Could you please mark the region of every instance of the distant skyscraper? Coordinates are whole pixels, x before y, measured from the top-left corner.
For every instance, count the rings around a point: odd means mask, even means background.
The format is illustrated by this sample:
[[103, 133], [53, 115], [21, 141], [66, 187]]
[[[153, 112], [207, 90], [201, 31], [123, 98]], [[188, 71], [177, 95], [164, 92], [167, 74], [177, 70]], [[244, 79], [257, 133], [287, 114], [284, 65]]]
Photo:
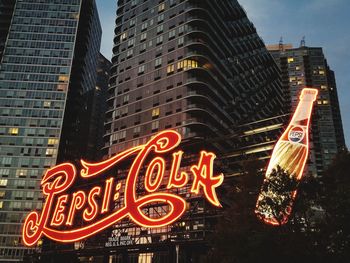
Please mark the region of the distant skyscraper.
[[84, 142], [79, 137], [81, 118], [84, 113], [85, 93], [95, 88], [96, 76], [95, 72], [101, 37], [101, 30], [98, 14], [94, 0], [73, 0], [57, 1], [43, 0], [39, 1], [27, 0], [16, 1], [0, 69], [0, 228], [0, 261], [6, 262], [13, 261], [20, 261], [27, 250], [22, 245], [20, 236], [21, 224], [28, 211], [41, 208], [42, 198], [40, 187], [41, 176], [46, 169], [64, 160], [74, 161], [87, 154], [79, 149]]
[[294, 110], [298, 101], [298, 97], [302, 88], [307, 87], [317, 88], [319, 91], [319, 95], [312, 118], [311, 147], [310, 161], [308, 167], [310, 174], [319, 175], [329, 166], [336, 154], [340, 151], [345, 149], [345, 143], [341, 118], [334, 72], [329, 67], [325, 58], [322, 48], [302, 46], [298, 48], [294, 48], [290, 45], [282, 45], [271, 45], [268, 48], [280, 67], [284, 81], [284, 89], [290, 91], [291, 101], [291, 110]]
[[9, 27], [11, 22], [12, 15], [15, 2], [14, 0], [0, 0], [0, 62], [1, 62], [3, 50], [4, 48], [8, 32]]
[[86, 150], [88, 153], [87, 160], [100, 161], [102, 157], [102, 149], [104, 145], [103, 137], [105, 132], [104, 133], [104, 128], [105, 116], [107, 108], [107, 102], [108, 86], [110, 74], [111, 62], [107, 59], [100, 53], [98, 60], [97, 69], [97, 77], [96, 84], [95, 88], [90, 91], [87, 95], [88, 96], [87, 103], [87, 114], [85, 115], [86, 125], [88, 132], [88, 137], [86, 140]]
[[[218, 164], [222, 162], [221, 157], [225, 156], [227, 166], [221, 165], [219, 170], [227, 172], [227, 183], [236, 170], [231, 170], [231, 159], [256, 158], [266, 160], [271, 152], [274, 143], [282, 129], [285, 102], [278, 68], [241, 6], [234, 0], [173, 0], [161, 1], [119, 0], [116, 23], [108, 104], [104, 153], [106, 158], [130, 147], [145, 143], [154, 134], [165, 129], [174, 129], [181, 133], [184, 141], [182, 146], [188, 157], [183, 163], [184, 170], [188, 170], [193, 154], [203, 149], [212, 150], [218, 155]], [[177, 192], [188, 200], [188, 212], [181, 221], [169, 226], [156, 229], [145, 229], [125, 220], [113, 229], [113, 236], [128, 236], [132, 239], [133, 251], [120, 246], [113, 262], [127, 262], [127, 258], [133, 262], [174, 262], [175, 244], [180, 245], [181, 262], [200, 262], [205, 254], [205, 239], [217, 216], [217, 212], [199, 196], [190, 193], [189, 189], [184, 188]], [[168, 209], [165, 205], [151, 205], [143, 209], [148, 216], [156, 216]], [[124, 186], [128, 167], [119, 167], [119, 171], [113, 171]], [[142, 195], [145, 190], [140, 187], [138, 194]]]

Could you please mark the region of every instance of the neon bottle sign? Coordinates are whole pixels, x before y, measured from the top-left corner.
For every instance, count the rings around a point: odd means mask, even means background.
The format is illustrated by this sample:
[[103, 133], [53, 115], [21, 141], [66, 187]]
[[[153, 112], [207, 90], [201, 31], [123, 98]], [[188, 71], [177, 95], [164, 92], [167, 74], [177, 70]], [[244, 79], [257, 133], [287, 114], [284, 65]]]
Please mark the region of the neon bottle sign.
[[[76, 168], [72, 163], [64, 163], [47, 170], [41, 181], [44, 196], [46, 197], [41, 212], [33, 211], [26, 217], [23, 227], [23, 242], [28, 246], [33, 246], [44, 236], [55, 241], [66, 243], [75, 242], [89, 237], [98, 233], [115, 224], [124, 218], [128, 218], [140, 226], [151, 228], [166, 226], [178, 220], [186, 210], [186, 200], [178, 195], [158, 191], [165, 177], [166, 160], [159, 155], [171, 153], [181, 142], [181, 135], [171, 129], [158, 134], [147, 143], [122, 152], [107, 160], [99, 163], [89, 163], [81, 161], [83, 167], [79, 174], [82, 180], [101, 177], [105, 171], [131, 157], [136, 156], [131, 165], [126, 180], [124, 192], [124, 204], [118, 211], [110, 207], [111, 201], [119, 198], [121, 185], [114, 176], [104, 180], [104, 186], [93, 186], [89, 189], [81, 189], [72, 193], [72, 188], [78, 176]], [[166, 188], [170, 190], [183, 187], [192, 179], [191, 193], [198, 194], [201, 190], [205, 198], [216, 207], [221, 207], [216, 194], [216, 188], [222, 184], [224, 178], [223, 174], [213, 175], [213, 164], [216, 157], [212, 152], [201, 151], [198, 163], [190, 168], [191, 173], [181, 172], [179, 171], [183, 154], [182, 150], [172, 153], [171, 169]], [[147, 216], [142, 212], [142, 208], [156, 202], [170, 206], [168, 213], [158, 218], [152, 218]], [[141, 170], [146, 165], [144, 185], [147, 193], [141, 197], [136, 196], [136, 186]], [[74, 226], [74, 219], [80, 215], [84, 225], [80, 227]], [[155, 158], [145, 165], [146, 158], [155, 153]]]

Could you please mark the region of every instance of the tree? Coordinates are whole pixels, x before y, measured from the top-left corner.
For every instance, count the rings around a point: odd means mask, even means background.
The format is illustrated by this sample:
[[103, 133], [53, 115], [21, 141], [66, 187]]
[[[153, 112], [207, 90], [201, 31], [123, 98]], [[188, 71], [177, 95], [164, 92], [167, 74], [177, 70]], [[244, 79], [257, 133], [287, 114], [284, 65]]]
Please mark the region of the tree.
[[[263, 191], [273, 190], [283, 196], [298, 188], [298, 194], [295, 200], [289, 222], [284, 225], [277, 227], [267, 225], [257, 218], [254, 212], [257, 197], [263, 180], [263, 176], [257, 176], [257, 171], [251, 171], [236, 180], [233, 190], [229, 194], [229, 199], [233, 202], [228, 206], [227, 204], [217, 227], [210, 240], [213, 248], [208, 254], [207, 261], [212, 262], [248, 263], [253, 262], [316, 262], [320, 263], [327, 262], [349, 262], [350, 252], [350, 153], [344, 153], [336, 158], [334, 162], [321, 178], [308, 177], [299, 182], [294, 181], [283, 171], [277, 169], [270, 177], [273, 189], [269, 189], [264, 186]], [[280, 211], [286, 204], [284, 199], [280, 197], [273, 198], [267, 197], [265, 204], [275, 211]]]
[[339, 155], [325, 173], [321, 179], [322, 187], [321, 198], [320, 202], [324, 213], [324, 220], [321, 229], [323, 233], [324, 239], [322, 243], [324, 249], [327, 253], [327, 256], [332, 258], [338, 262], [349, 262], [350, 256], [350, 152], [344, 152]]

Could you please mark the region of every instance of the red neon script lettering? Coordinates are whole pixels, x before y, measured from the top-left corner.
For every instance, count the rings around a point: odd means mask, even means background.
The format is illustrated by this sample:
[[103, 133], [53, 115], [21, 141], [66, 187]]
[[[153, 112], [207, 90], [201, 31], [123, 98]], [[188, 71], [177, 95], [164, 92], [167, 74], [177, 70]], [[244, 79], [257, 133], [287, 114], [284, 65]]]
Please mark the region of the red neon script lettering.
[[[90, 191], [84, 188], [68, 194], [68, 190], [72, 185], [78, 175], [74, 166], [68, 163], [61, 164], [48, 170], [42, 180], [43, 193], [46, 199], [40, 214], [36, 211], [32, 212], [26, 217], [23, 227], [23, 240], [26, 246], [34, 246], [43, 235], [55, 241], [68, 243], [78, 241], [89, 237], [111, 226], [124, 218], [128, 217], [137, 224], [150, 228], [168, 225], [179, 219], [184, 213], [186, 209], [186, 201], [180, 196], [170, 193], [158, 192], [164, 178], [166, 162], [160, 155], [169, 153], [179, 146], [182, 137], [176, 132], [170, 130], [159, 133], [147, 143], [123, 152], [105, 161], [93, 164], [81, 161], [83, 168], [80, 172], [80, 178], [85, 179], [101, 176], [110, 168], [133, 156], [135, 158], [131, 165], [127, 177], [124, 192], [124, 204], [119, 210], [113, 210], [110, 206], [111, 201], [118, 199], [121, 183], [116, 182], [116, 178], [112, 177], [106, 179], [103, 186], [93, 186]], [[221, 206], [215, 192], [216, 188], [221, 185], [224, 175], [213, 176], [213, 170], [214, 154], [202, 151], [198, 164], [191, 167], [193, 178], [192, 193], [199, 194], [200, 188], [207, 200], [217, 207]], [[185, 172], [179, 172], [183, 151], [173, 152], [169, 182], [165, 184], [167, 189], [178, 188], [185, 186], [189, 180], [189, 174]], [[152, 218], [144, 214], [141, 210], [146, 206], [155, 202], [169, 207], [168, 212], [160, 217]], [[143, 168], [147, 166], [144, 185], [147, 194], [140, 197], [136, 195], [137, 181]], [[74, 227], [74, 219], [79, 212], [83, 217], [83, 227]], [[146, 159], [151, 155], [155, 157], [147, 165]]]

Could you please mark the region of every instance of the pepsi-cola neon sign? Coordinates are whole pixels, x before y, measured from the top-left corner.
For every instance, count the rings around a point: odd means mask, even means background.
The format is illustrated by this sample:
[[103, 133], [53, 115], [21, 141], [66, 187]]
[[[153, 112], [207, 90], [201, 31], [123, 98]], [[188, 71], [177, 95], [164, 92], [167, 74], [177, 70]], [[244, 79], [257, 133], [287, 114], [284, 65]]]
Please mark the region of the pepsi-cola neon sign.
[[[75, 166], [70, 163], [64, 163], [47, 170], [41, 181], [42, 189], [45, 199], [41, 212], [33, 211], [26, 217], [23, 227], [22, 236], [25, 246], [33, 246], [44, 236], [57, 242], [70, 243], [85, 239], [102, 231], [126, 218], [143, 227], [154, 228], [165, 226], [171, 224], [180, 218], [186, 210], [187, 205], [184, 198], [172, 193], [158, 191], [165, 178], [166, 162], [161, 155], [172, 153], [171, 167], [169, 173], [169, 177], [165, 187], [170, 190], [183, 187], [191, 181], [191, 193], [198, 194], [202, 192], [205, 198], [212, 204], [217, 207], [221, 206], [216, 194], [216, 188], [222, 184], [224, 178], [223, 174], [214, 175], [213, 166], [216, 157], [213, 153], [204, 151], [200, 152], [198, 162], [190, 167], [190, 172], [180, 172], [181, 163], [183, 152], [179, 151], [174, 152], [181, 142], [180, 134], [172, 130], [168, 130], [159, 133], [147, 143], [122, 152], [107, 160], [99, 163], [88, 163], [81, 160], [82, 168], [78, 174]], [[72, 191], [74, 184], [80, 175], [80, 180], [87, 180], [104, 176], [104, 172], [129, 158], [134, 158], [130, 167], [125, 184], [123, 207], [116, 210], [112, 207], [111, 203], [120, 197], [121, 183], [114, 177], [107, 178], [102, 186], [93, 185], [88, 188]], [[142, 208], [155, 202], [164, 204], [169, 206], [169, 211], [160, 217], [156, 218], [149, 217], [142, 212]], [[136, 185], [140, 172], [143, 167], [147, 167], [144, 178], [144, 187], [147, 193], [143, 196], [137, 196]], [[74, 220], [79, 215], [82, 219], [82, 226], [74, 226]], [[149, 163], [145, 163], [146, 158], [153, 154], [155, 157]]]

